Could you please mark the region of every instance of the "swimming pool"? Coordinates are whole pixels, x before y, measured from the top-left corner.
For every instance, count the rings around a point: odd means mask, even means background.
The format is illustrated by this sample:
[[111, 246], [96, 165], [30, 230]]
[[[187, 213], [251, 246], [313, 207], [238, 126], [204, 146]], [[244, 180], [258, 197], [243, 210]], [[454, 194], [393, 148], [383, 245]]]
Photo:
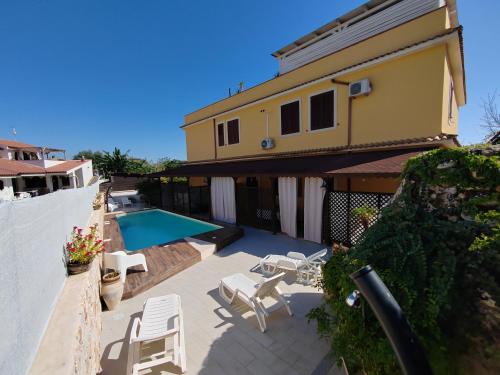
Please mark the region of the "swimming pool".
[[144, 211], [131, 213], [116, 218], [121, 231], [126, 251], [133, 251], [165, 243], [222, 228], [216, 225], [158, 209]]

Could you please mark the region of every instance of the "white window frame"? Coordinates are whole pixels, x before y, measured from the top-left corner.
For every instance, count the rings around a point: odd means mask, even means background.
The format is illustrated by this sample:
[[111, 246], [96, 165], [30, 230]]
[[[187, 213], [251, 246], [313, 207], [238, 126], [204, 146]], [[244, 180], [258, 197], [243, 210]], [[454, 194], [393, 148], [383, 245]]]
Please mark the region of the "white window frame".
[[[227, 141], [227, 138], [225, 130], [225, 122], [223, 121], [221, 121], [216, 123], [216, 131], [217, 143], [217, 147], [219, 147], [221, 148], [226, 146], [227, 144], [226, 139]], [[224, 137], [224, 144], [222, 145], [220, 145], [219, 138], [219, 130], [218, 132], [219, 125], [222, 125]]]
[[[279, 109], [279, 133], [281, 137], [291, 137], [299, 135], [302, 133], [302, 101], [300, 97], [298, 97], [285, 102], [281, 103]], [[285, 106], [285, 105], [293, 103], [298, 101], [299, 103], [299, 131], [294, 133], [287, 134], [283, 134], [282, 132], [281, 111], [281, 107]]]
[[[241, 140], [241, 132], [240, 130], [241, 126], [241, 122], [240, 117], [232, 117], [234, 118], [230, 118], [224, 121], [225, 135], [226, 141], [227, 139], [226, 146], [235, 146], [240, 144]], [[238, 141], [237, 143], [229, 144], [228, 131], [228, 121], [238, 120]]]
[[[308, 97], [308, 132], [315, 133], [335, 130], [338, 126], [337, 113], [337, 90], [335, 86], [330, 88], [326, 89], [312, 93]], [[333, 109], [334, 113], [333, 120], [333, 126], [325, 128], [313, 130], [311, 128], [311, 118], [312, 114], [311, 109], [311, 98], [317, 95], [325, 93], [333, 90]]]

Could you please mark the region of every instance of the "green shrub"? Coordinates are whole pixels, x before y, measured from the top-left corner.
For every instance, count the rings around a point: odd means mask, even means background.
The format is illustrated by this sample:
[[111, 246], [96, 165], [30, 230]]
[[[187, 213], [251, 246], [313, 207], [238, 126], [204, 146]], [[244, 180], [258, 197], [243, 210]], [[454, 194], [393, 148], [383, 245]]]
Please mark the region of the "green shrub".
[[151, 206], [161, 207], [161, 193], [160, 188], [161, 186], [159, 181], [155, 179], [144, 179], [138, 183], [137, 186], [139, 194], [140, 194], [146, 197], [146, 199]]
[[[389, 206], [383, 209], [380, 219], [366, 231], [358, 244], [346, 252], [337, 252], [324, 267], [323, 278], [320, 284], [325, 293], [325, 303], [310, 313], [309, 318], [317, 321], [319, 333], [330, 339], [333, 351], [339, 360], [342, 356], [350, 370], [362, 370], [370, 374], [399, 373], [396, 358], [384, 333], [370, 308], [363, 301], [361, 310], [350, 309], [345, 303], [345, 298], [356, 287], [348, 275], [366, 264], [372, 265], [400, 304], [414, 330], [421, 340], [435, 373], [465, 373], [463, 357], [473, 355], [490, 361], [498, 345], [492, 326], [484, 323], [494, 320], [498, 323], [498, 309], [490, 316], [485, 316], [484, 301], [494, 306], [500, 295], [500, 216], [499, 209], [500, 163], [497, 155], [484, 155], [485, 151], [459, 148], [435, 150], [410, 160], [403, 173], [404, 183], [401, 193]], [[494, 359], [494, 366], [498, 366], [498, 358]]]

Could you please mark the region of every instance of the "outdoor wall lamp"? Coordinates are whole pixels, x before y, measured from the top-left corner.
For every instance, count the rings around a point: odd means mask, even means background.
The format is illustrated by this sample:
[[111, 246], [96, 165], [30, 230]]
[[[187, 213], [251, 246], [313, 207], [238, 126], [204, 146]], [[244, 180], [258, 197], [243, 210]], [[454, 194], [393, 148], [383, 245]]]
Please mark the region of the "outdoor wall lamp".
[[354, 290], [346, 299], [346, 303], [349, 307], [358, 308], [359, 308], [361, 304], [361, 300], [360, 297], [361, 295], [359, 291], [358, 290]]

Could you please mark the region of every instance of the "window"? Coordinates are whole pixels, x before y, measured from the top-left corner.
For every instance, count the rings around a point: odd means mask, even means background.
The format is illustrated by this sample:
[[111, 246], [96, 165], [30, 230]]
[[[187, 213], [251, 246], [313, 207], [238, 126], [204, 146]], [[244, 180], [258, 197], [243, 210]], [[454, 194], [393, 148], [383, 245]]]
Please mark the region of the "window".
[[300, 132], [300, 101], [293, 101], [295, 102], [288, 103], [281, 106], [281, 134], [284, 135], [292, 134]]
[[0, 191], [4, 189], [4, 183], [1, 179], [0, 182]]
[[218, 144], [218, 146], [224, 146], [225, 144], [224, 129], [224, 125], [225, 124], [221, 123], [217, 125]]
[[317, 130], [331, 128], [335, 127], [335, 104], [334, 106], [335, 95], [334, 90], [330, 90], [310, 97], [310, 130]]
[[227, 122], [227, 134], [228, 144], [230, 145], [239, 143], [239, 119], [234, 119]]
[[449, 99], [448, 118], [450, 121], [453, 117], [453, 109], [454, 91], [454, 86], [453, 81], [450, 81], [450, 86]]
[[70, 186], [70, 180], [68, 176], [61, 176], [61, 180], [62, 186]]

